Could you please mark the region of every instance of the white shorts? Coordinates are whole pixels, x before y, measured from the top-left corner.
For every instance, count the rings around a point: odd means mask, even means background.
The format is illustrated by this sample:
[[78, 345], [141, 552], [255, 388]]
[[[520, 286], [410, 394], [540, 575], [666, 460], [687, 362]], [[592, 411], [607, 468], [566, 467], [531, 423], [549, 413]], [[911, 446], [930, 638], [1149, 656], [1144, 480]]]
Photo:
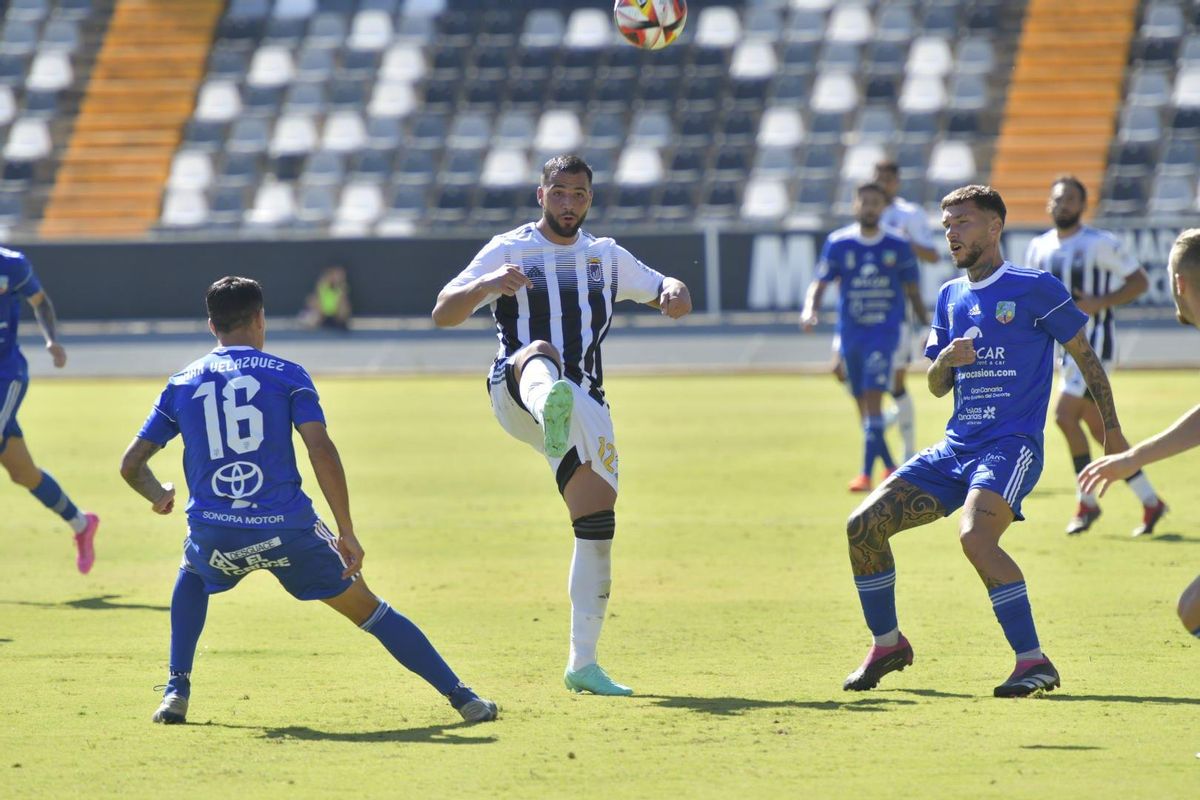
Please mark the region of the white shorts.
[[[590, 464], [591, 469], [617, 491], [619, 462], [610, 410], [607, 406], [598, 402], [576, 384], [569, 382], [574, 394], [574, 401], [568, 450], [565, 456], [558, 458], [546, 457], [562, 491], [574, 470], [581, 464]], [[528, 444], [545, 457], [544, 437], [541, 427], [509, 388], [509, 381], [489, 382], [489, 390], [493, 413], [506, 432], [515, 438]], [[505, 370], [511, 373], [511, 365]]]
[[[1083, 377], [1074, 359], [1068, 355], [1064, 357], [1061, 367], [1061, 374], [1062, 380], [1061, 393], [1072, 397], [1081, 398], [1087, 396], [1089, 390]], [[1114, 367], [1114, 362], [1110, 360], [1102, 363], [1106, 373], [1111, 374]]]

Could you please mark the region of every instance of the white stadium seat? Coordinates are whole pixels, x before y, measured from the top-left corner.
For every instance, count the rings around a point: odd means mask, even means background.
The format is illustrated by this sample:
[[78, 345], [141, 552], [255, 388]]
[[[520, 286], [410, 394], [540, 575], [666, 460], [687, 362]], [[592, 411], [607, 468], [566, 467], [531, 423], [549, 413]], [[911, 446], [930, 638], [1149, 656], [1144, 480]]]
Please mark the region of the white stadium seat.
[[368, 114], [373, 117], [398, 118], [407, 116], [420, 104], [411, 84], [395, 82], [379, 81], [375, 85], [371, 98], [368, 104]]
[[61, 51], [41, 51], [34, 57], [26, 79], [26, 88], [37, 91], [58, 91], [69, 87], [73, 80], [73, 73], [68, 53]]
[[607, 46], [615, 40], [610, 16], [602, 10], [594, 8], [579, 8], [571, 12], [563, 39], [563, 47], [571, 49], [593, 49]]
[[342, 110], [330, 114], [325, 121], [321, 145], [323, 149], [335, 152], [345, 153], [357, 151], [367, 145], [367, 137], [366, 128], [362, 118], [355, 110]]
[[1177, 74], [1171, 102], [1177, 107], [1192, 108], [1200, 106], [1200, 68], [1195, 67], [1181, 70]]
[[390, 15], [385, 11], [373, 9], [364, 9], [355, 14], [346, 43], [350, 49], [368, 51], [381, 51], [391, 44], [394, 35], [394, 31]]
[[248, 224], [269, 227], [277, 226], [291, 221], [295, 216], [297, 210], [294, 189], [290, 184], [282, 183], [272, 180], [267, 180], [260, 185], [256, 193], [253, 206], [246, 212], [245, 219]]
[[242, 109], [241, 96], [235, 83], [228, 81], [209, 81], [202, 86], [199, 93], [194, 115], [197, 120], [209, 122], [226, 122], [230, 121], [239, 115]]
[[778, 72], [779, 66], [774, 47], [765, 41], [757, 40], [750, 40], [741, 42], [735, 49], [731, 60], [730, 75], [735, 78], [749, 79], [766, 78], [772, 77]]
[[615, 174], [615, 182], [620, 185], [647, 185], [659, 183], [663, 180], [665, 172], [661, 155], [656, 148], [631, 145], [622, 149]]
[[572, 111], [556, 109], [544, 111], [539, 121], [533, 144], [535, 150], [565, 152], [573, 150], [579, 147], [583, 139], [582, 127], [578, 116]]
[[785, 182], [781, 180], [752, 178], [747, 185], [743, 196], [741, 215], [743, 219], [762, 221], [772, 221], [782, 219], [791, 207]]
[[209, 214], [209, 209], [203, 192], [192, 189], [171, 189], [166, 193], [160, 219], [164, 225], [172, 227], [194, 227], [202, 224], [207, 221]]
[[43, 158], [51, 152], [52, 142], [46, 120], [26, 117], [18, 119], [12, 125], [3, 153], [4, 159], [14, 161], [31, 161]]
[[848, 111], [858, 106], [859, 99], [857, 83], [853, 75], [843, 71], [821, 72], [817, 77], [813, 87], [811, 105], [815, 111], [835, 113]]
[[803, 119], [798, 108], [788, 105], [770, 107], [764, 113], [761, 119], [757, 136], [757, 144], [761, 147], [780, 147], [787, 148], [794, 147], [803, 142], [805, 132]]
[[481, 182], [484, 186], [495, 187], [516, 187], [529, 183], [531, 176], [531, 168], [528, 157], [524, 150], [511, 148], [495, 148], [487, 154], [482, 169]]
[[899, 108], [906, 113], [918, 113], [939, 111], [946, 107], [948, 99], [944, 83], [940, 77], [929, 75], [908, 76], [903, 84], [899, 101]]
[[839, 3], [832, 12], [826, 30], [826, 36], [827, 40], [856, 43], [862, 43], [868, 41], [873, 37], [874, 27], [869, 10], [863, 5], [844, 3]]
[[213, 177], [213, 168], [209, 153], [193, 150], [180, 150], [173, 158], [167, 184], [169, 188], [183, 190], [203, 190], [211, 184]]
[[967, 143], [959, 141], [941, 141], [936, 143], [931, 154], [926, 178], [932, 181], [945, 182], [966, 181], [976, 178], [976, 165], [973, 153]]
[[911, 46], [906, 64], [906, 71], [908, 75], [936, 76], [941, 77], [949, 73], [953, 67], [954, 61], [949, 44], [944, 38], [929, 36], [923, 36], [915, 40]]
[[316, 149], [318, 141], [316, 125], [311, 117], [304, 115], [295, 115], [285, 114], [278, 119], [272, 136], [269, 151], [272, 156], [306, 154]]
[[843, 158], [840, 176], [844, 182], [860, 183], [873, 178], [875, 164], [884, 159], [886, 154], [883, 146], [877, 143], [861, 143], [847, 148]]
[[251, 62], [246, 79], [248, 85], [259, 87], [276, 87], [285, 85], [295, 78], [295, 66], [291, 52], [287, 47], [275, 45], [263, 45], [256, 50]]
[[730, 48], [741, 42], [741, 22], [737, 10], [727, 6], [707, 6], [699, 10], [699, 18], [696, 22], [696, 32], [695, 43], [701, 47]]
[[389, 48], [384, 55], [378, 74], [379, 78], [388, 81], [415, 83], [423, 78], [427, 70], [427, 65], [422, 48], [409, 43], [399, 43]]

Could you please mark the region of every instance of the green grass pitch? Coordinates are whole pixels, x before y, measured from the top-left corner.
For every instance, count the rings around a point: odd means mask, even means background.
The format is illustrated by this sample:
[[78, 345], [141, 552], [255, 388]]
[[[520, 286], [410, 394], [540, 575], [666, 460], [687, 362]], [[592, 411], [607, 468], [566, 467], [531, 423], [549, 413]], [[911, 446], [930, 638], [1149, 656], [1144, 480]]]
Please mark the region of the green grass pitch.
[[[1200, 569], [1200, 454], [1187, 454], [1148, 471], [1173, 510], [1152, 540], [1130, 540], [1141, 509], [1125, 486], [1111, 490], [1096, 528], [1076, 539], [1062, 533], [1074, 504], [1069, 461], [1057, 431], [1047, 430], [1047, 464], [1038, 488], [1004, 542], [1025, 570], [1042, 641], [1063, 675], [1062, 690], [1022, 702], [992, 699], [991, 690], [1011, 669], [1011, 655], [949, 519], [896, 538], [900, 623], [916, 649], [916, 664], [865, 695], [842, 693], [841, 679], [858, 664], [869, 642], [849, 572], [842, 524], [857, 500], [843, 488], [858, 466], [861, 439], [846, 395], [825, 377], [615, 377], [610, 383], [622, 472], [613, 596], [600, 661], [639, 694], [629, 699], [570, 695], [560, 684], [567, 644], [570, 525], [543, 460], [498, 429], [487, 406], [482, 378], [324, 379], [317, 377], [333, 435], [345, 460], [369, 586], [421, 625], [459, 674], [503, 709], [498, 723], [467, 728], [432, 690], [394, 663], [378, 643], [320, 604], [295, 602], [266, 574], [251, 574], [236, 591], [214, 598], [194, 673], [190, 725], [166, 728], [149, 723], [165, 676], [169, 599], [184, 529], [183, 514], [159, 518], [119, 480], [118, 460], [160, 387], [157, 381], [35, 380], [20, 416], [31, 450], [80, 504], [103, 515], [96, 568], [88, 577], [76, 574], [67, 530], [22, 489], [0, 484], [4, 526], [0, 541], [0, 798], [341, 797], [896, 797], [997, 798], [1194, 797], [1200, 787], [1200, 649], [1174, 616], [1174, 600]], [[1194, 403], [1200, 380], [1182, 373], [1117, 373], [1114, 392], [1131, 441], [1158, 431]], [[950, 402], [931, 398], [913, 375], [922, 444], [938, 439]], [[152, 461], [161, 478], [183, 485], [176, 442]]]

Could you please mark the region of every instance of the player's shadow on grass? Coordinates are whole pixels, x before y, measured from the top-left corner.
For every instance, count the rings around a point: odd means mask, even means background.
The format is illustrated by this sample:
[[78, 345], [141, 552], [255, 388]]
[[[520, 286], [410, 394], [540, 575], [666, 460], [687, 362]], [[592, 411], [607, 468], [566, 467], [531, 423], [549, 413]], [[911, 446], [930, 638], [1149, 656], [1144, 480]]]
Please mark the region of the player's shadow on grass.
[[30, 606], [44, 608], [68, 608], [86, 610], [139, 610], [170, 611], [169, 606], [165, 606], [130, 603], [118, 603], [110, 602], [114, 599], [119, 599], [121, 595], [104, 595], [70, 601], [56, 602], [15, 601], [1, 600], [0, 604]]
[[891, 705], [916, 705], [917, 701], [908, 699], [879, 696], [865, 697], [847, 701], [768, 700], [736, 697], [717, 697], [638, 695], [642, 698], [653, 700], [657, 706], [665, 708], [676, 708], [714, 716], [735, 716], [747, 711], [762, 709], [801, 709], [831, 711], [852, 711], [881, 712]]
[[496, 736], [458, 736], [452, 734], [459, 730], [476, 730], [479, 726], [464, 722], [415, 728], [374, 731], [322, 731], [303, 726], [265, 727], [206, 722], [201, 724], [208, 726], [261, 731], [263, 738], [272, 740], [323, 741], [358, 743], [391, 742], [460, 745], [473, 745], [490, 744], [497, 741]]
[[1163, 533], [1146, 538], [1142, 541], [1164, 543], [1200, 544], [1200, 537], [1187, 536], [1177, 533]]

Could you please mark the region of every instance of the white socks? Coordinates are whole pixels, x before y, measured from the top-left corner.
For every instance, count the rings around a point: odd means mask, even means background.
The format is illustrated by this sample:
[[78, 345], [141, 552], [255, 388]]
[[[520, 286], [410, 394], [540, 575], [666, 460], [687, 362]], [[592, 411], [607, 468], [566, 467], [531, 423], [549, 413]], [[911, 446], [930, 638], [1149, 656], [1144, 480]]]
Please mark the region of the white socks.
[[915, 439], [914, 408], [912, 396], [906, 391], [902, 396], [893, 398], [897, 409], [897, 424], [902, 437], [905, 462], [916, 454]]
[[597, 661], [596, 650], [607, 607], [611, 585], [611, 554], [612, 540], [592, 540], [576, 538], [568, 588], [572, 605], [571, 620], [571, 641], [568, 668], [575, 671]]
[[1128, 478], [1126, 482], [1139, 498], [1144, 506], [1156, 506], [1160, 500], [1148, 479], [1143, 472], [1139, 470], [1135, 475]]
[[559, 379], [560, 375], [557, 365], [549, 358], [544, 356], [534, 356], [526, 361], [522, 369], [519, 385], [519, 392], [522, 402], [540, 424], [542, 421], [546, 398], [553, 383]]
[[68, 523], [75, 534], [80, 534], [87, 528], [87, 520], [82, 511], [79, 511]]
[[891, 631], [880, 636], [873, 636], [873, 643], [878, 646], [885, 647], [892, 647], [898, 644], [899, 640], [899, 630], [896, 628]]

